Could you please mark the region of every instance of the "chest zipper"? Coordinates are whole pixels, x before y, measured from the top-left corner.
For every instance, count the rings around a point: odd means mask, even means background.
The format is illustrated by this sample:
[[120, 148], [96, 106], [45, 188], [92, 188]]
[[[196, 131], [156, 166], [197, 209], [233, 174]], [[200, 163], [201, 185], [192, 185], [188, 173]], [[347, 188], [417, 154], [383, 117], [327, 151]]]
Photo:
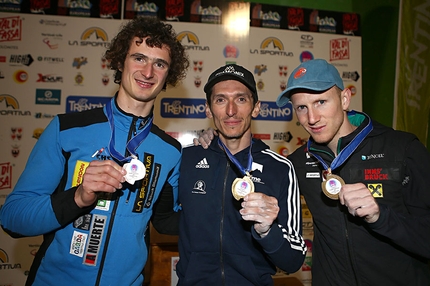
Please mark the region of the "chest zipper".
[[[111, 234], [111, 231], [114, 223], [115, 217], [119, 202], [120, 197], [115, 193], [114, 192], [115, 199], [114, 204], [109, 223], [104, 246], [99, 269], [95, 285], [97, 286], [100, 285], [100, 282], [103, 271], [105, 261], [109, 243]], [[137, 117], [133, 117], [129, 130], [129, 132], [127, 138], [127, 142], [130, 141], [132, 137], [136, 135], [137, 131], [136, 127]], [[131, 194], [131, 190], [129, 190], [127, 196], [126, 203], [128, 203]], [[127, 157], [131, 155], [129, 151], [126, 148], [125, 153], [125, 157]]]
[[225, 198], [228, 178], [228, 176], [230, 168], [230, 164], [228, 160], [227, 161], [225, 173], [222, 192], [222, 202], [221, 211], [220, 232], [220, 261], [221, 275], [222, 285], [226, 285], [225, 280], [225, 272], [223, 258], [223, 228], [225, 209]]

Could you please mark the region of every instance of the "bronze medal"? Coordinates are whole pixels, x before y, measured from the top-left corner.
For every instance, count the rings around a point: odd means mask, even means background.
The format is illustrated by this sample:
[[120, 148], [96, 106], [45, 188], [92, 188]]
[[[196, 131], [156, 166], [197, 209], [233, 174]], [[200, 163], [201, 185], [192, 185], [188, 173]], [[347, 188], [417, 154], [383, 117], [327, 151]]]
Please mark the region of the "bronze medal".
[[232, 193], [235, 199], [239, 200], [243, 198], [248, 194], [254, 192], [254, 184], [251, 179], [250, 176], [246, 176], [242, 178], [236, 178], [233, 183], [232, 186]]
[[345, 184], [344, 180], [339, 176], [329, 173], [325, 173], [327, 174], [323, 174], [322, 189], [324, 194], [331, 199], [336, 200], [338, 199], [338, 195], [342, 186]]

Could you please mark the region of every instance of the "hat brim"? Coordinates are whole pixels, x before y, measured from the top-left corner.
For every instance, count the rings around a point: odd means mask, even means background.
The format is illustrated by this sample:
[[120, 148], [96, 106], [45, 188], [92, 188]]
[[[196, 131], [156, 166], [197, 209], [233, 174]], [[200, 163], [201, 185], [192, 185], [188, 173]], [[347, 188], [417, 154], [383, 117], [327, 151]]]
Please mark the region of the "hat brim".
[[[226, 74], [217, 77], [206, 83], [204, 87], [204, 91], [207, 95], [208, 94], [212, 87], [216, 84], [223, 81], [230, 80], [234, 80], [239, 82], [245, 85], [251, 92], [253, 96], [256, 101], [258, 100], [258, 96], [254, 86], [252, 86], [241, 77], [235, 76], [230, 74]], [[209, 98], [206, 99], [209, 100]]]
[[306, 85], [298, 85], [292, 86], [284, 90], [278, 97], [276, 101], [277, 107], [281, 107], [285, 105], [289, 102], [291, 97], [294, 90], [299, 89], [305, 89], [315, 91], [324, 91], [329, 89], [334, 86], [336, 86], [337, 85], [331, 82], [330, 83], [314, 82], [307, 82]]

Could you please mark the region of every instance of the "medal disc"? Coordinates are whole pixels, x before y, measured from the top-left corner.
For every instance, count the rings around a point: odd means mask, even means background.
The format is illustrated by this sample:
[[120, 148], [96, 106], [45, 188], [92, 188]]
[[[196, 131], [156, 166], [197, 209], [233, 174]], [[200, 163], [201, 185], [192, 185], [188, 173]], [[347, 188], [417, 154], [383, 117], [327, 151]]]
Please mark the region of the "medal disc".
[[322, 185], [322, 189], [324, 194], [328, 197], [332, 199], [337, 200], [338, 199], [338, 195], [342, 186], [345, 184], [344, 180], [339, 176], [328, 173], [325, 177], [326, 177], [326, 180], [323, 180]]
[[232, 193], [235, 199], [238, 200], [245, 197], [248, 194], [254, 192], [254, 184], [249, 176], [246, 176], [242, 178], [236, 178], [233, 183], [232, 186]]
[[129, 163], [124, 164], [123, 169], [127, 170], [127, 174], [125, 176], [126, 181], [131, 184], [133, 185], [137, 180], [143, 179], [146, 173], [146, 171], [145, 167], [143, 163], [137, 159], [133, 158]]

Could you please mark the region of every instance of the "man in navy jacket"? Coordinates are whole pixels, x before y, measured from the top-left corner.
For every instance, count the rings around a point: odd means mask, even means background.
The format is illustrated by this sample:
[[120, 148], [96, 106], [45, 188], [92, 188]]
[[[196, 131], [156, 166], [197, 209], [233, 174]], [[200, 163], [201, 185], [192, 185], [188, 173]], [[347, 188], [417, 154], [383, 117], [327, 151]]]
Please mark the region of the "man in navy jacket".
[[212, 118], [220, 137], [215, 137], [208, 149], [195, 146], [184, 148], [179, 183], [179, 201], [182, 207], [179, 229], [179, 253], [180, 259], [177, 265], [179, 285], [273, 285], [272, 275], [276, 273], [276, 266], [289, 273], [297, 271], [303, 263], [306, 251], [306, 246], [301, 234], [301, 206], [296, 175], [290, 161], [272, 151], [261, 140], [253, 139], [251, 132], [251, 120], [258, 115], [260, 108], [254, 77], [251, 72], [238, 65], [230, 64], [219, 68], [211, 74], [204, 88], [207, 97], [206, 110], [207, 117]]

